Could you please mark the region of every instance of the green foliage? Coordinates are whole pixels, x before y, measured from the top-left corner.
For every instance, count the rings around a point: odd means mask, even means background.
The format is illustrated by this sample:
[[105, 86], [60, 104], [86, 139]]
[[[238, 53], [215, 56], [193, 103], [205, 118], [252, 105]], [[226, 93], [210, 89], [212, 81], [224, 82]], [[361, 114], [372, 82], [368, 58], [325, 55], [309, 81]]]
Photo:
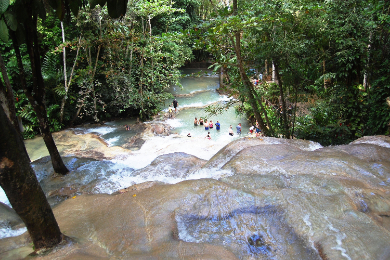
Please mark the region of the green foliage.
[[[36, 135], [40, 133], [39, 128], [39, 122], [35, 112], [32, 107], [23, 91], [18, 91], [15, 95], [15, 101], [16, 115], [22, 119], [22, 123], [24, 131], [23, 132], [23, 137], [27, 139], [32, 138]], [[59, 122], [57, 112], [60, 105], [54, 104], [47, 107], [47, 116], [49, 121], [51, 133], [52, 132], [58, 131], [62, 129], [63, 125]]]
[[326, 102], [319, 102], [316, 106], [311, 109], [309, 114], [299, 118], [297, 120], [295, 128], [295, 133], [296, 138], [310, 140], [318, 142], [322, 145], [333, 145], [344, 144], [349, 142], [353, 140], [350, 130], [349, 125], [346, 125], [345, 121], [334, 116], [334, 110], [336, 107]]
[[366, 133], [367, 135], [384, 134], [390, 135], [389, 134], [387, 125], [390, 123], [390, 86], [389, 67], [387, 62], [381, 71], [379, 71], [383, 73], [381, 77], [374, 82], [372, 88], [368, 101], [368, 111]]
[[[237, 78], [237, 58], [233, 44], [236, 31], [240, 33], [241, 49], [241, 57], [244, 61], [245, 70], [252, 68], [270, 74], [271, 62], [277, 65], [284, 92], [290, 96], [289, 103], [294, 102], [296, 93], [301, 93], [301, 96], [313, 95], [324, 100], [307, 115], [298, 119], [295, 136], [319, 141], [323, 144], [339, 144], [348, 142], [367, 134], [384, 134], [390, 119], [389, 108], [385, 103], [386, 98], [390, 96], [388, 85], [388, 61], [390, 45], [389, 38], [389, 3], [385, 1], [336, 0], [332, 1], [304, 1], [300, 0], [274, 1], [257, 0], [239, 2], [237, 14], [232, 15], [232, 11], [225, 7], [218, 8], [216, 15], [190, 32], [196, 40], [195, 48], [207, 48], [218, 62], [215, 68], [224, 68], [230, 77], [224, 82], [233, 93], [238, 92], [239, 99], [245, 103], [243, 107], [249, 118], [253, 117], [253, 107], [246, 105], [248, 93]], [[271, 107], [279, 105], [280, 100], [278, 88], [267, 83], [256, 87], [258, 97], [274, 103], [265, 108], [276, 135], [280, 131], [281, 125], [279, 114]], [[372, 86], [362, 86], [363, 76], [368, 79]], [[292, 118], [288, 118], [291, 124]], [[297, 100], [303, 102], [308, 100]]]
[[[323, 100], [305, 116], [298, 119], [295, 136], [319, 141], [323, 144], [336, 144], [348, 142], [363, 135], [385, 134], [390, 120], [389, 106], [385, 104], [389, 93], [389, 22], [389, 1], [336, 0], [332, 1], [300, 0], [270, 1], [262, 0], [239, 1], [237, 16], [223, 1], [189, 0], [165, 1], [131, 1], [124, 7], [125, 1], [90, 0], [89, 5], [81, 10], [81, 0], [68, 0], [69, 5], [62, 5], [63, 1], [48, 1], [56, 12], [46, 17], [42, 3], [35, 7], [39, 14], [38, 25], [42, 70], [45, 81], [48, 112], [54, 130], [61, 126], [56, 122], [59, 102], [66, 93], [64, 88], [62, 50], [66, 48], [67, 77], [73, 76], [65, 109], [65, 122], [69, 123], [80, 105], [82, 118], [80, 122], [124, 115], [128, 116], [137, 115], [144, 119], [152, 117], [170, 96], [164, 91], [170, 84], [177, 84], [180, 77], [179, 67], [193, 58], [191, 48], [195, 48], [198, 56], [205, 60], [210, 58], [209, 53], [213, 54], [215, 71], [222, 69], [229, 76], [225, 78], [225, 89], [240, 100], [239, 112], [253, 118], [254, 112], [248, 102], [248, 91], [242, 82], [237, 64], [238, 60], [233, 44], [236, 31], [240, 33], [241, 48], [240, 53], [245, 72], [251, 69], [270, 75], [272, 62], [278, 66], [283, 88], [292, 103], [296, 91], [304, 96], [315, 95]], [[26, 10], [8, 7], [7, 1], [0, 1], [0, 38], [7, 41], [8, 29], [20, 31], [13, 10], [21, 17]], [[280, 92], [277, 85], [264, 83], [255, 87], [259, 106], [266, 100], [278, 106]], [[8, 43], [1, 47], [14, 89], [19, 89], [18, 71], [14, 53]], [[18, 110], [31, 134], [37, 131], [34, 113], [24, 102], [18, 104]], [[278, 136], [281, 128], [280, 112], [265, 101], [265, 111], [274, 129], [273, 135]], [[29, 60], [24, 44], [21, 48], [28, 86], [32, 83]], [[62, 43], [60, 21], [69, 11], [80, 16], [64, 23], [65, 27], [66, 42]], [[222, 106], [209, 108], [210, 113], [224, 111], [229, 103]], [[365, 73], [370, 85], [365, 89], [361, 85]], [[79, 58], [75, 61], [77, 48], [80, 47]], [[125, 15], [120, 19], [112, 19], [110, 15], [115, 17]], [[71, 76], [71, 69], [74, 63], [76, 68]], [[298, 99], [304, 103], [308, 99]], [[288, 123], [293, 124], [291, 116]], [[17, 2], [9, 7], [16, 7]]]
[[21, 117], [24, 130], [22, 134], [24, 138], [31, 138], [38, 134], [39, 132], [39, 123], [35, 113], [32, 107], [23, 91], [18, 91], [20, 92], [15, 93], [15, 99], [16, 115]]
[[367, 121], [369, 120], [368, 115], [368, 108], [369, 104], [367, 97], [367, 93], [361, 91], [361, 86], [356, 86], [348, 88], [336, 86], [328, 92], [331, 92], [330, 99], [325, 101], [321, 101], [314, 107], [310, 109], [310, 113], [302, 117], [298, 118], [295, 130], [295, 134], [297, 138], [307, 139], [319, 142], [323, 145], [329, 145], [346, 144], [366, 134], [368, 129]]

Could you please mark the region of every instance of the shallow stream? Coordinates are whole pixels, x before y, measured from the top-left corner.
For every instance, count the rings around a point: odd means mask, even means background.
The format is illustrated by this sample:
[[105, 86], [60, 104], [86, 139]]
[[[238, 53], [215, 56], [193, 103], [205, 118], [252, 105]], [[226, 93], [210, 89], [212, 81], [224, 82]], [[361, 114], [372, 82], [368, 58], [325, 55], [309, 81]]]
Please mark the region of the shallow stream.
[[[157, 136], [148, 138], [140, 150], [133, 152], [125, 157], [108, 161], [96, 161], [87, 163], [75, 170], [71, 160], [66, 160], [67, 167], [72, 171], [69, 175], [69, 183], [84, 185], [93, 182], [95, 186], [93, 193], [112, 193], [132, 185], [148, 181], [161, 181], [167, 183], [176, 183], [186, 179], [213, 178], [220, 178], [220, 172], [207, 171], [193, 176], [177, 177], [167, 176], [162, 172], [157, 172], [153, 175], [141, 178], [133, 174], [134, 170], [140, 169], [147, 166], [158, 156], [171, 153], [182, 152], [190, 154], [207, 161], [228, 143], [241, 137], [236, 134], [232, 137], [228, 135], [228, 129], [231, 124], [236, 133], [235, 127], [238, 123], [242, 124], [242, 135], [246, 135], [250, 126], [245, 118], [237, 116], [233, 107], [227, 110], [221, 115], [209, 117], [203, 109], [208, 105], [228, 101], [228, 97], [218, 94], [219, 80], [218, 76], [209, 72], [198, 69], [185, 69], [182, 74], [187, 76], [181, 79], [182, 88], [178, 86], [172, 86], [167, 90], [176, 97], [179, 103], [178, 112], [166, 121], [172, 128], [170, 136]], [[68, 129], [78, 135], [91, 133], [100, 136], [110, 147], [121, 146], [127, 142], [138, 133], [132, 126], [129, 132], [125, 130], [124, 125], [134, 126], [136, 119], [124, 119], [105, 123], [101, 126], [89, 125]], [[49, 155], [42, 138], [38, 137], [25, 141], [26, 148], [32, 161]], [[221, 130], [217, 131], [215, 127], [209, 130], [211, 134], [211, 140], [206, 139], [207, 132], [203, 126], [194, 126], [193, 121], [195, 117], [205, 117], [214, 122], [218, 120], [221, 124]], [[39, 166], [32, 165], [40, 181], [46, 177], [47, 173], [42, 171]], [[0, 202], [10, 205], [5, 193], [0, 187]], [[60, 152], [70, 147], [59, 143], [57, 146]], [[187, 139], [177, 138], [181, 136], [186, 136], [189, 132], [193, 136]], [[86, 173], [88, 168], [88, 178], [83, 177]], [[167, 108], [172, 100], [166, 102]]]

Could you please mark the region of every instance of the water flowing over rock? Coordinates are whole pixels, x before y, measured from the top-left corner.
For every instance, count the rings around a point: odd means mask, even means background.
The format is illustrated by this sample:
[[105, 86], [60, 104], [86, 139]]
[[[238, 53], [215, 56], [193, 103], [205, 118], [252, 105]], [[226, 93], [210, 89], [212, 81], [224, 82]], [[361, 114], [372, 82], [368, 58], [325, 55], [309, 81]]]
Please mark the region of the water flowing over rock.
[[[147, 180], [148, 176], [156, 177], [158, 181], [138, 183], [110, 195], [91, 192], [93, 185], [78, 189], [76, 195], [68, 190], [59, 191], [65, 183], [52, 178], [46, 179], [46, 189], [52, 186], [57, 193], [69, 198], [55, 206], [53, 210], [62, 232], [71, 239], [39, 259], [311, 259], [390, 259], [390, 137], [378, 136], [362, 138], [348, 145], [324, 147], [310, 141], [269, 138], [241, 138], [227, 145], [208, 161], [183, 153], [162, 154], [146, 167], [130, 171], [133, 176]], [[0, 259], [18, 259], [30, 252], [27, 232], [18, 237], [0, 239]], [[107, 163], [100, 160], [69, 158], [75, 170], [86, 164], [94, 162]], [[220, 177], [197, 179], [191, 177], [213, 172]], [[183, 178], [182, 182], [170, 184], [170, 178]], [[104, 157], [114, 153], [106, 151]], [[156, 176], [163, 176], [160, 180]]]

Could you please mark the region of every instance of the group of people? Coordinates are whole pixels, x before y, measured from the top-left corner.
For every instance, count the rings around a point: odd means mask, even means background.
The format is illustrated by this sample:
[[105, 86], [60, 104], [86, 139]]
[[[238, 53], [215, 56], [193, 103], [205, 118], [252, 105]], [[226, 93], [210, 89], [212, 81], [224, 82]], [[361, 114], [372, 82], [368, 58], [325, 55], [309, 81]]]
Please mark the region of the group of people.
[[[194, 120], [194, 126], [203, 125], [206, 131], [207, 131], [214, 128], [214, 125], [211, 119], [208, 123], [208, 120], [206, 119], [201, 118], [198, 120], [196, 116]], [[239, 135], [241, 134], [242, 128], [241, 123], [240, 123], [236, 126], [237, 134]], [[229, 132], [228, 132], [230, 136], [234, 136], [233, 128], [232, 125], [230, 125], [229, 130]], [[218, 120], [215, 124], [215, 127], [217, 131], [219, 131], [221, 126], [221, 125]], [[207, 139], [211, 139], [211, 136], [209, 131], [206, 137]], [[191, 135], [190, 133], [186, 136], [191, 137]]]
[[256, 135], [256, 137], [262, 136], [262, 134], [261, 130], [257, 121], [256, 122], [256, 126], [254, 126], [252, 125], [249, 129], [249, 133], [247, 133], [251, 135], [254, 134]]
[[[203, 125], [206, 131], [214, 128], [214, 124], [212, 120], [208, 121], [207, 119], [203, 119], [202, 116], [198, 121], [197, 117], [195, 117], [194, 122], [194, 126], [196, 126]], [[217, 131], [219, 131], [221, 126], [218, 120], [215, 124], [215, 127]], [[209, 131], [206, 137], [206, 138], [210, 140], [211, 139], [211, 135]], [[186, 136], [190, 137], [190, 133]]]
[[[209, 121], [200, 117], [199, 120], [195, 116], [194, 122], [194, 126], [198, 126], [200, 125], [204, 126], [206, 132], [207, 131], [208, 131], [208, 132], [205, 138], [210, 139], [211, 139], [211, 135], [209, 131], [207, 130], [209, 130], [214, 128], [214, 124], [212, 120]], [[261, 135], [261, 131], [259, 127], [258, 122], [256, 122], [256, 128], [255, 126], [251, 126], [248, 134], [252, 134], [255, 133], [257, 137]], [[169, 104], [169, 117], [172, 117], [173, 112], [173, 108], [175, 109], [175, 113], [177, 112], [178, 102], [175, 98], [170, 106]], [[236, 127], [236, 132], [239, 136], [240, 135], [242, 131], [242, 127], [240, 122]], [[234, 133], [232, 125], [230, 125], [228, 133], [230, 136], [234, 136]], [[219, 131], [221, 126], [221, 125], [218, 120], [215, 124], [215, 127], [218, 132]], [[192, 137], [190, 132], [189, 134], [188, 132], [187, 137]], [[128, 130], [128, 128], [125, 129]]]
[[[207, 119], [200, 118], [198, 121], [197, 117], [195, 117], [194, 122], [194, 126], [203, 125], [205, 128], [205, 130], [213, 129], [214, 128], [214, 124], [213, 124], [212, 120], [209, 121], [209, 123]], [[215, 124], [216, 130], [220, 130], [220, 124], [218, 120]]]
[[[237, 134], [240, 135], [242, 130], [242, 127], [240, 122], [236, 127]], [[234, 136], [233, 128], [232, 125], [230, 125], [229, 130], [229, 134], [230, 136]]]

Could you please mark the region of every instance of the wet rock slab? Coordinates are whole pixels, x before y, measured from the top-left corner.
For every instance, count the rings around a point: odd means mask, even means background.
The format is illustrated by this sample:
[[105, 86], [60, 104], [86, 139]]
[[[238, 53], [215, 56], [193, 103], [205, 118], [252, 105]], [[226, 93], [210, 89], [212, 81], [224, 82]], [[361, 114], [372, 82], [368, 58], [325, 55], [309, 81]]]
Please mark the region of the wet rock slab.
[[[62, 232], [75, 240], [38, 259], [135, 259], [323, 259], [390, 259], [390, 150], [388, 137], [360, 140], [349, 145], [315, 149], [315, 144], [300, 140], [284, 140], [272, 138], [250, 139], [240, 139], [228, 145], [207, 162], [183, 153], [160, 156], [150, 165], [137, 171], [139, 175], [152, 175], [155, 171], [168, 176], [186, 176], [198, 171], [220, 170], [231, 173], [219, 179], [186, 180], [175, 184], [151, 183], [127, 188], [126, 192], [109, 195], [105, 194], [85, 195], [70, 198], [55, 207], [54, 212]], [[9, 243], [7, 252], [0, 251], [0, 258], [27, 246], [23, 235], [18, 246], [14, 237], [13, 251]], [[4, 240], [0, 240], [1, 249]]]

